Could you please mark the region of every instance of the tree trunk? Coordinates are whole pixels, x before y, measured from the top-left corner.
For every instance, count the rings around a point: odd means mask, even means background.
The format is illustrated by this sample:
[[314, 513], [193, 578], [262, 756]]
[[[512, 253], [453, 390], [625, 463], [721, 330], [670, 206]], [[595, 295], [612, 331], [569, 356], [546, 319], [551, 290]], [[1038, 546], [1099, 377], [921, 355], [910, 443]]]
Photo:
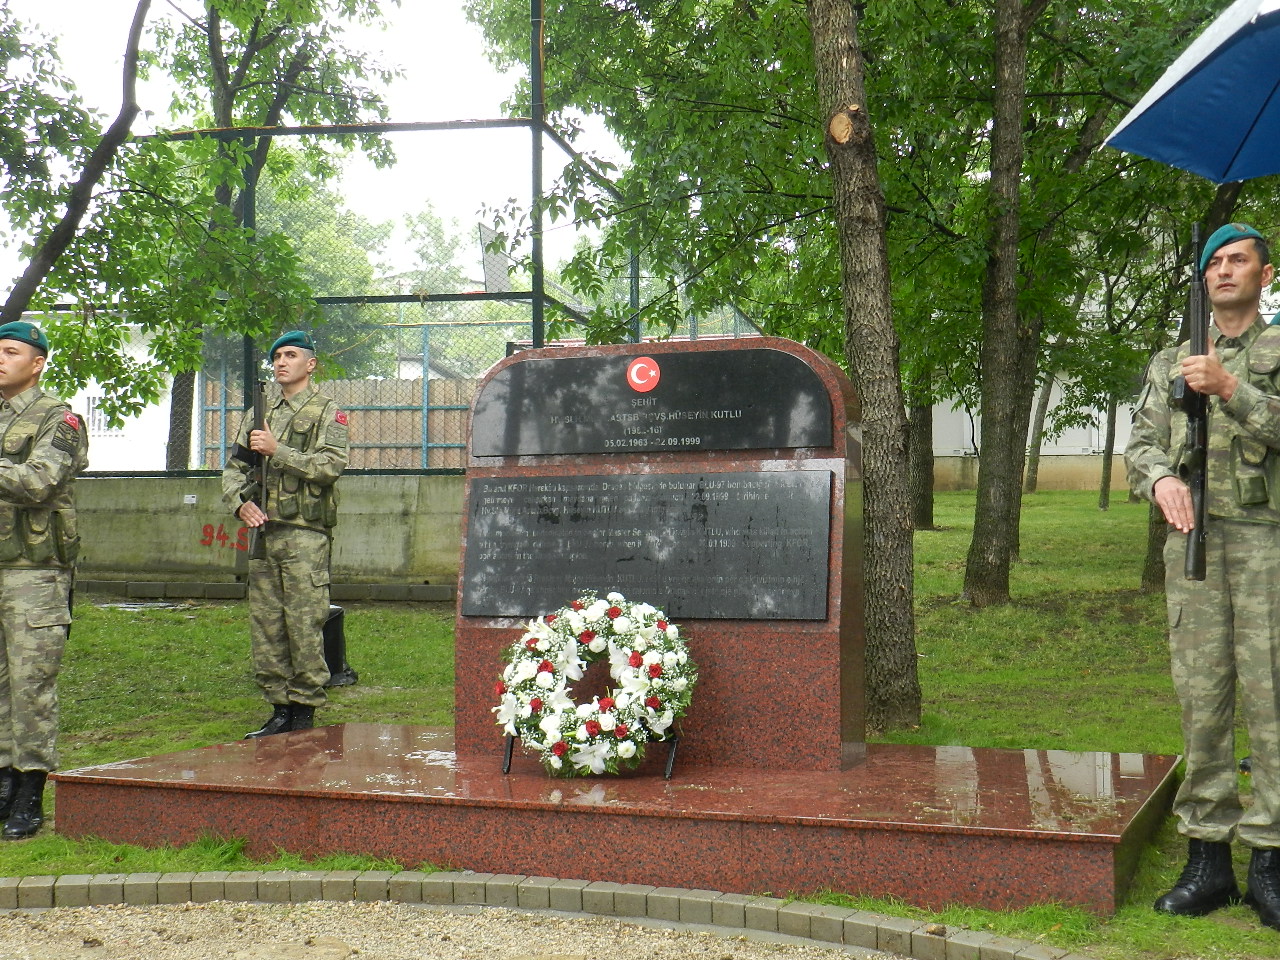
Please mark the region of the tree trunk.
[[1037, 399], [1028, 446], [1026, 472], [1023, 484], [1023, 492], [1028, 494], [1036, 492], [1038, 484], [1038, 468], [1045, 422], [1055, 378], [1052, 374], [1043, 381]]
[[872, 731], [919, 723], [920, 695], [914, 638], [912, 525], [907, 485], [907, 431], [898, 360], [899, 343], [892, 321], [884, 206], [863, 85], [863, 72], [853, 5], [844, 0], [807, 0], [821, 115], [827, 117], [826, 149], [831, 162], [834, 205], [841, 261], [845, 351], [863, 406], [863, 467], [865, 479], [865, 622], [867, 645], [867, 724]]
[[1117, 400], [1115, 394], [1109, 394], [1108, 399], [1106, 417], [1101, 478], [1099, 496], [1099, 510], [1109, 510], [1110, 496], [1110, 489], [1113, 473], [1113, 451], [1116, 436]]
[[935, 530], [934, 507], [934, 473], [935, 463], [933, 447], [933, 405], [925, 400], [912, 406], [909, 421], [909, 486], [913, 527], [917, 530]]
[[964, 595], [977, 606], [1009, 602], [1009, 564], [1016, 544], [1015, 520], [1026, 439], [1026, 418], [1019, 420], [1016, 400], [1020, 391], [1027, 357], [1033, 365], [1037, 346], [1033, 333], [1022, 325], [1017, 303], [1018, 247], [1020, 223], [1020, 183], [1023, 159], [1023, 124], [1029, 20], [1020, 0], [997, 0], [995, 7], [995, 95], [989, 190], [990, 217], [987, 265], [982, 289], [983, 339], [981, 350], [981, 387], [982, 452], [979, 463], [974, 531], [966, 563]]
[[1147, 549], [1143, 567], [1141, 582], [1141, 591], [1145, 593], [1158, 593], [1164, 591], [1165, 568], [1163, 558], [1163, 551], [1169, 528], [1160, 509], [1152, 503], [1149, 510]]
[[140, 40], [151, 0], [139, 0], [129, 32], [122, 73], [122, 100], [119, 112], [86, 162], [78, 178], [70, 190], [63, 215], [39, 247], [19, 279], [12, 288], [0, 313], [0, 325], [21, 319], [35, 293], [57, 260], [71, 243], [89, 206], [93, 189], [103, 176], [122, 144], [128, 139], [131, 126], [139, 111], [136, 96]]

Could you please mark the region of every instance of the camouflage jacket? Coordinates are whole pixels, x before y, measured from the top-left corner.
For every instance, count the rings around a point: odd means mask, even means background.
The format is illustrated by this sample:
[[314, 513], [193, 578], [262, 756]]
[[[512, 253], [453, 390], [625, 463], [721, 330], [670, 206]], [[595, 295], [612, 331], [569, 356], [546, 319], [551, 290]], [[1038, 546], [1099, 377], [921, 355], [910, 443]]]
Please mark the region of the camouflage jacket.
[[0, 566], [72, 566], [80, 550], [72, 481], [88, 464], [88, 437], [84, 422], [61, 401], [35, 386], [0, 404]]
[[[337, 495], [335, 485], [348, 462], [349, 444], [347, 416], [334, 401], [322, 395], [311, 385], [287, 399], [276, 385], [267, 386], [265, 417], [268, 426], [280, 446], [267, 461], [265, 497], [256, 487], [256, 470], [250, 464], [235, 458], [228, 461], [223, 473], [223, 501], [234, 515], [245, 501], [255, 500], [271, 520], [317, 530], [327, 530], [336, 523]], [[237, 443], [247, 451], [252, 424], [251, 411], [246, 411], [237, 434]]]
[[[1237, 338], [1224, 337], [1214, 324], [1208, 332], [1223, 367], [1240, 379], [1239, 385], [1229, 401], [1209, 397], [1206, 491], [1206, 510], [1209, 516], [1264, 523], [1280, 523], [1280, 327], [1268, 326], [1261, 316]], [[1180, 362], [1189, 352], [1186, 342], [1160, 352], [1150, 362], [1133, 417], [1131, 437], [1124, 454], [1129, 483], [1135, 492], [1151, 501], [1155, 483], [1166, 476], [1177, 476], [1186, 443], [1187, 415], [1169, 402], [1172, 386], [1180, 371]]]

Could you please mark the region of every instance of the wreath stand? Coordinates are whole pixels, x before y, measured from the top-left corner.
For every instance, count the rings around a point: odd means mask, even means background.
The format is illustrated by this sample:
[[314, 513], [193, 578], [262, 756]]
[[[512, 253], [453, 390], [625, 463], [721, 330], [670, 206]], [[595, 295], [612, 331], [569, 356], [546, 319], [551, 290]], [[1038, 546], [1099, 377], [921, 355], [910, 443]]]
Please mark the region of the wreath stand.
[[[671, 780], [679, 742], [679, 736], [674, 736], [661, 741], [668, 744], [668, 752], [664, 770], [664, 780]], [[507, 776], [510, 771], [515, 740], [514, 736], [506, 734], [502, 769], [502, 773]]]

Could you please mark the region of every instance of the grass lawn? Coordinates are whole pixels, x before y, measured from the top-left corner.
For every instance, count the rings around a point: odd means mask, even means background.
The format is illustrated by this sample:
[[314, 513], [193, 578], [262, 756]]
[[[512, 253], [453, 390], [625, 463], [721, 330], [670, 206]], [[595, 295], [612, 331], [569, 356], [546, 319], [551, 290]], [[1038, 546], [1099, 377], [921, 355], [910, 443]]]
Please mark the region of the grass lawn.
[[[1041, 493], [1024, 498], [1021, 557], [1012, 574], [1014, 604], [977, 611], [959, 600], [972, 520], [973, 493], [938, 495], [935, 516], [940, 529], [916, 534], [917, 634], [925, 713], [920, 728], [890, 734], [891, 742], [1177, 754], [1180, 750], [1177, 710], [1168, 671], [1163, 598], [1138, 591], [1148, 508], [1116, 499], [1106, 513], [1096, 509], [1096, 493]], [[81, 597], [60, 683], [63, 703], [62, 766], [68, 768], [235, 740], [260, 724], [268, 712], [251, 679], [244, 605], [198, 602], [167, 607], [100, 605]], [[1240, 906], [1191, 920], [1156, 915], [1149, 904], [1177, 878], [1186, 848], [1168, 823], [1145, 856], [1127, 904], [1108, 920], [1050, 905], [1011, 913], [954, 908], [935, 915], [896, 902], [829, 894], [825, 901], [1038, 940], [1104, 960], [1187, 958], [1280, 958], [1280, 933], [1262, 928], [1250, 910]], [[358, 685], [332, 690], [330, 705], [316, 718], [323, 723], [354, 721], [449, 725], [453, 714], [452, 609], [444, 606], [351, 605], [345, 620], [349, 658], [361, 676]], [[0, 844], [0, 875], [262, 868], [244, 856], [241, 842], [205, 841], [180, 850], [143, 850], [93, 842], [71, 842], [45, 831], [28, 842]], [[350, 856], [315, 862], [322, 869], [421, 867]], [[299, 858], [283, 853], [270, 867], [300, 867]], [[1243, 878], [1247, 859], [1237, 852], [1237, 874]]]

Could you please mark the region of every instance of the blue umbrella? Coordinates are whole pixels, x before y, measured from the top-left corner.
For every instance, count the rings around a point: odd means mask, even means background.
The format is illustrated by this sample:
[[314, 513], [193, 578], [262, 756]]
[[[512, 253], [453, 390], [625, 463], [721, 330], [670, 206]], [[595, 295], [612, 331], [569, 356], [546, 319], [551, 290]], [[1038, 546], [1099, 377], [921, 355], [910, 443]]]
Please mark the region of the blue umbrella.
[[1280, 173], [1280, 0], [1236, 0], [1190, 45], [1107, 138], [1105, 144], [1198, 174], [1218, 184]]

